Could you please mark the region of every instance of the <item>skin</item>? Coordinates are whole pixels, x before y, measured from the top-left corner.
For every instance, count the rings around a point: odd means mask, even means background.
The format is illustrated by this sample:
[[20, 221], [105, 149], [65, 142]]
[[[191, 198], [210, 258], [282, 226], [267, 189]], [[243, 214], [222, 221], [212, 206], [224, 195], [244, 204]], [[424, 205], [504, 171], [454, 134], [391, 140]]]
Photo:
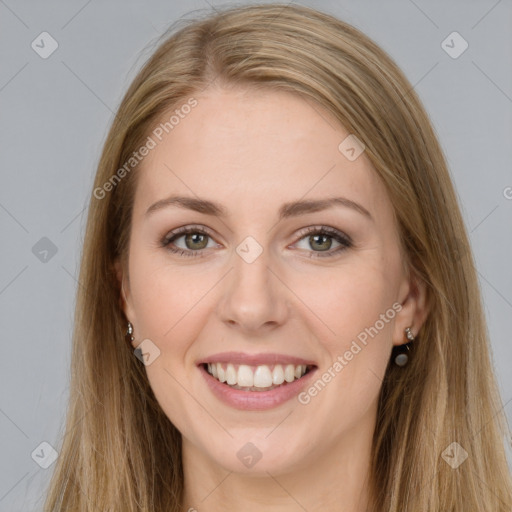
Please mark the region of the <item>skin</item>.
[[[359, 512], [367, 507], [369, 459], [379, 391], [393, 345], [406, 343], [404, 329], [410, 326], [415, 335], [426, 318], [425, 288], [404, 270], [392, 205], [384, 187], [364, 152], [351, 162], [337, 148], [349, 133], [319, 106], [287, 92], [215, 88], [194, 96], [199, 103], [140, 163], [127, 268], [118, 267], [124, 312], [134, 326], [135, 346], [149, 338], [161, 353], [146, 369], [150, 384], [165, 413], [182, 434], [185, 493], [183, 510], [252, 510], [289, 511], [297, 510]], [[316, 361], [319, 376], [350, 348], [357, 335], [376, 322], [396, 302], [402, 308], [306, 406], [294, 399], [267, 411], [239, 411], [219, 401], [208, 388], [195, 362], [218, 352], [240, 351], [248, 354], [278, 352]], [[369, 210], [372, 220], [349, 208], [338, 207], [277, 221], [277, 211], [283, 203], [296, 200], [326, 198], [334, 195], [349, 198]], [[206, 198], [221, 203], [230, 213], [225, 219], [172, 206], [144, 215], [150, 205], [172, 194]], [[204, 256], [190, 257], [173, 254], [159, 242], [174, 229], [191, 224], [205, 226], [212, 234], [203, 245], [182, 235], [173, 244], [188, 251], [202, 251]], [[298, 230], [317, 225], [332, 227], [351, 237], [354, 245], [338, 253], [332, 253], [340, 244], [332, 238], [314, 243]], [[236, 253], [236, 247], [249, 235], [263, 247], [263, 253], [250, 265]], [[263, 456], [252, 468], [245, 467], [236, 454], [248, 441], [256, 445]], [[333, 255], [322, 257], [325, 246]]]

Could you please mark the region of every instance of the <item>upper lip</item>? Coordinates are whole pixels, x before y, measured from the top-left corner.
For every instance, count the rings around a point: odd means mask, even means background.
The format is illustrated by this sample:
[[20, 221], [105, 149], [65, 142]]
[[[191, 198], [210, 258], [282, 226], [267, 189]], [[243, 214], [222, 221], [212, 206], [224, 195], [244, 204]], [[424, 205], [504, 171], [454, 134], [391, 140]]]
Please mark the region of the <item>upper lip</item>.
[[221, 352], [198, 360], [197, 365], [208, 363], [224, 363], [243, 364], [251, 366], [278, 364], [288, 364], [301, 365], [316, 366], [316, 363], [313, 361], [294, 356], [277, 353], [248, 354], [240, 352]]

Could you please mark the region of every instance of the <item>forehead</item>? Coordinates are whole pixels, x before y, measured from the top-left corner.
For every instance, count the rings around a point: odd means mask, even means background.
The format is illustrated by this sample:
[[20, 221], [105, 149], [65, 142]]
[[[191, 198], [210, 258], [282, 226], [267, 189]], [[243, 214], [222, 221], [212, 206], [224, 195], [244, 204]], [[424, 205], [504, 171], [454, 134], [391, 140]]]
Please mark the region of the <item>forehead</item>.
[[332, 115], [317, 103], [286, 91], [241, 89], [212, 89], [203, 94], [194, 95], [197, 104], [192, 108], [177, 112], [187, 102], [187, 98], [161, 117], [150, 136], [156, 144], [140, 164], [135, 209], [147, 208], [149, 204], [173, 193], [212, 198], [221, 203], [240, 209], [280, 206], [285, 201], [343, 195], [374, 210], [391, 209], [385, 189], [364, 152], [354, 160], [349, 160], [339, 147], [349, 134]]

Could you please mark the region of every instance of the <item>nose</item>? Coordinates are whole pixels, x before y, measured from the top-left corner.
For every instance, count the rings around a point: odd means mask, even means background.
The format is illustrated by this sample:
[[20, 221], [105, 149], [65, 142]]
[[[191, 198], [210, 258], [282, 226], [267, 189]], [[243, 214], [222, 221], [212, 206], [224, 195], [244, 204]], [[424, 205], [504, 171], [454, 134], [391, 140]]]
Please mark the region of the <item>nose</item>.
[[248, 334], [253, 334], [273, 330], [284, 323], [289, 313], [288, 297], [290, 293], [278, 271], [271, 268], [267, 250], [262, 252], [251, 264], [235, 253], [233, 259], [233, 268], [225, 278], [225, 283], [221, 298], [217, 305], [217, 314], [222, 321], [230, 326]]

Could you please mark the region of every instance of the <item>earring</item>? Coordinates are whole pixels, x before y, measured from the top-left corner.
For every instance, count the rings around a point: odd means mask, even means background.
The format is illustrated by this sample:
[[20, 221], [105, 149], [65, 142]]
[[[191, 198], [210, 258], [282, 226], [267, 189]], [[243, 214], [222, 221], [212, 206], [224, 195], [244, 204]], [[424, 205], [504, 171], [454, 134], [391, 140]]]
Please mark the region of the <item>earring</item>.
[[410, 351], [409, 345], [415, 338], [409, 326], [405, 330], [406, 336], [409, 342], [397, 348], [398, 353], [395, 357], [394, 361], [396, 365], [401, 367], [405, 366], [408, 362], [409, 358], [408, 352]]
[[126, 336], [129, 336], [130, 342], [132, 342], [134, 341], [133, 330], [133, 325], [128, 321], [127, 327]]

